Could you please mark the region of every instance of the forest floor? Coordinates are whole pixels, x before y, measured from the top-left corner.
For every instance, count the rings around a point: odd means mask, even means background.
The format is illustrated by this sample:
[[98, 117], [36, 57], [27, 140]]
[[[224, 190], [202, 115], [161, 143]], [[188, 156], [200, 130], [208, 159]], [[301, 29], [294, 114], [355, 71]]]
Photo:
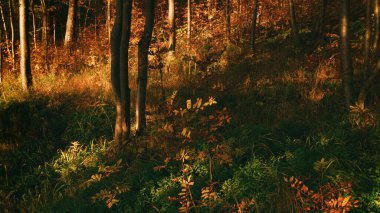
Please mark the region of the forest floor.
[[[273, 39], [259, 45], [260, 52], [253, 55], [234, 45], [228, 46], [218, 58], [217, 62], [208, 64], [207, 71], [196, 69], [193, 62], [190, 75], [188, 64], [184, 63], [183, 68], [171, 73], [164, 70], [162, 83], [158, 71], [150, 70], [147, 110], [148, 127], [144, 136], [131, 138], [119, 151], [112, 142], [113, 125], [115, 114], [112, 98], [108, 65], [86, 67], [75, 73], [47, 73], [34, 76], [34, 89], [29, 95], [21, 92], [18, 78], [8, 74], [0, 87], [0, 208], [8, 212], [174, 212], [178, 211], [215, 212], [298, 212], [319, 212], [331, 209], [358, 212], [380, 212], [380, 130], [378, 122], [380, 118], [379, 85], [370, 94], [372, 104], [367, 108], [354, 107], [348, 112], [345, 108], [340, 89], [341, 85], [338, 69], [339, 56], [334, 46], [326, 45], [308, 54], [303, 50], [296, 48], [287, 41]], [[135, 99], [135, 74], [131, 73], [132, 100]], [[163, 100], [161, 86], [165, 92]]]

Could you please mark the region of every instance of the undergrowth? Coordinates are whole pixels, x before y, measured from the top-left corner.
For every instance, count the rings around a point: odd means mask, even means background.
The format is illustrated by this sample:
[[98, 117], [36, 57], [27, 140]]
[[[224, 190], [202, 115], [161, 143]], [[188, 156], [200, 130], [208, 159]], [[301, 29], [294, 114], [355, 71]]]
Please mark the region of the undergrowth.
[[[0, 209], [9, 212], [197, 212], [379, 212], [380, 206], [380, 145], [379, 112], [374, 108], [352, 107], [349, 112], [342, 108], [342, 98], [338, 93], [341, 82], [335, 78], [336, 59], [330, 55], [321, 63], [318, 51], [306, 56], [301, 53], [282, 63], [277, 62], [292, 55], [286, 48], [273, 53], [265, 51], [254, 59], [237, 46], [231, 45], [222, 50], [215, 49], [216, 61], [207, 61], [196, 69], [191, 58], [185, 63], [174, 61], [172, 66], [183, 67], [184, 81], [179, 82], [169, 73], [163, 73], [166, 79], [164, 100], [161, 93], [160, 80], [150, 81], [147, 133], [141, 137], [133, 137], [122, 148], [112, 143], [114, 110], [106, 66], [98, 68], [95, 72], [91, 67], [64, 77], [58, 73], [36, 77], [34, 91], [30, 94], [23, 94], [17, 85], [17, 79], [9, 75], [1, 85], [0, 112], [0, 157]], [[279, 38], [275, 38], [268, 45], [275, 45]], [[210, 49], [199, 52], [206, 55]]]

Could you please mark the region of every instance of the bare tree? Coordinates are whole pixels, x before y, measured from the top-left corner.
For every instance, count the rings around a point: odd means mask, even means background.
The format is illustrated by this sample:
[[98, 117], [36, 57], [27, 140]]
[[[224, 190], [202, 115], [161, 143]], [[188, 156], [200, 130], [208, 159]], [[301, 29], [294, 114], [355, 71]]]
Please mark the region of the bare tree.
[[328, 4], [328, 0], [322, 0], [322, 4], [320, 8], [321, 9], [319, 15], [319, 17], [316, 23], [315, 29], [314, 30], [314, 34], [317, 40], [320, 40], [318, 39], [322, 38], [324, 32], [326, 17], [327, 8]]
[[3, 24], [4, 32], [5, 44], [7, 51], [8, 55], [11, 55], [11, 51], [8, 44], [9, 44], [8, 33], [6, 22], [3, 9], [2, 3], [0, 0], [0, 9], [1, 17]]
[[128, 53], [131, 28], [132, 6], [132, 0], [116, 0], [116, 17], [111, 36], [111, 78], [116, 107], [116, 117], [114, 139], [116, 142], [121, 143], [129, 138], [130, 131], [130, 94], [128, 72], [128, 61], [129, 57]]
[[11, 0], [9, 0], [9, 17], [10, 21], [11, 39], [11, 53], [12, 65], [12, 69], [14, 70], [16, 69], [15, 54], [15, 32], [14, 28], [13, 8], [13, 1]]
[[341, 0], [341, 14], [340, 39], [341, 61], [341, 65], [342, 81], [345, 98], [346, 105], [349, 106], [353, 103], [353, 71], [351, 53], [350, 41], [349, 30], [349, 10], [350, 6], [349, 4], [349, 0]]
[[230, 0], [226, 0], [225, 11], [226, 28], [226, 38], [227, 42], [230, 42], [231, 36], [231, 5]]
[[289, 11], [291, 26], [293, 36], [296, 44], [300, 46], [301, 46], [301, 39], [299, 35], [298, 23], [297, 22], [295, 9], [293, 0], [289, 0], [288, 2], [289, 6]]
[[148, 77], [148, 53], [154, 25], [154, 16], [155, 0], [145, 0], [145, 7], [144, 11], [145, 15], [145, 24], [144, 31], [138, 44], [138, 86], [136, 106], [136, 126], [137, 134], [142, 134], [146, 125], [146, 119], [145, 115], [146, 105], [147, 81]]
[[48, 1], [50, 0], [41, 0], [42, 13], [42, 40], [44, 47], [44, 58], [45, 70], [49, 70], [48, 55], [48, 34], [49, 26], [48, 19]]
[[32, 78], [30, 62], [30, 54], [28, 40], [27, 26], [28, 18], [27, 7], [28, 9], [28, 0], [19, 0], [19, 14], [20, 46], [20, 68], [22, 83], [22, 87], [24, 91], [28, 91], [32, 85]]
[[188, 46], [190, 46], [191, 42], [191, 0], [187, 0], [187, 30], [188, 42]]
[[169, 46], [169, 51], [175, 51], [176, 45], [176, 31], [175, 14], [175, 1], [173, 0], [169, 0], [168, 17], [169, 27], [170, 31], [169, 36], [169, 43], [168, 48]]
[[257, 26], [258, 4], [258, 0], [254, 0], [254, 10], [252, 16], [252, 23], [251, 40], [251, 49], [253, 53], [254, 51], [255, 46], [255, 42], [256, 36], [255, 38]]
[[371, 34], [371, 24], [372, 12], [371, 10], [372, 2], [371, 0], [367, 0], [366, 11], [366, 24], [365, 29], [366, 27], [364, 46], [364, 61], [363, 78], [363, 82], [365, 82], [367, 78], [370, 67], [370, 52]]
[[376, 54], [377, 55], [379, 55], [380, 51], [380, 46], [379, 48], [380, 42], [380, 8], [380, 0], [374, 0], [375, 5], [374, 5], [375, 23], [375, 35], [373, 47]]
[[74, 38], [75, 21], [75, 17], [77, 5], [77, 0], [69, 0], [69, 6], [67, 19], [66, 26], [66, 30], [64, 44], [65, 46], [70, 45]]
[[33, 41], [34, 49], [38, 48], [37, 47], [36, 29], [36, 22], [34, 8], [34, 0], [31, 0], [30, 3], [30, 10], [32, 15], [32, 19], [33, 33]]

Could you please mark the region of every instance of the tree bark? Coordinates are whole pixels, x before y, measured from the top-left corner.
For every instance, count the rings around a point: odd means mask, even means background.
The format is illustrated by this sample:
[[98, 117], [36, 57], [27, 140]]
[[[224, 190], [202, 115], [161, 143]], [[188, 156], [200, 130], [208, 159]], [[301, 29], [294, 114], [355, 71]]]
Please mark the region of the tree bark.
[[169, 43], [168, 48], [169, 46], [169, 51], [175, 51], [176, 45], [176, 31], [175, 14], [175, 1], [173, 0], [169, 0], [168, 17], [169, 27], [170, 31], [169, 36]]
[[128, 52], [131, 28], [132, 6], [132, 0], [116, 0], [116, 14], [115, 23], [111, 35], [111, 78], [114, 96], [115, 97], [116, 113], [114, 140], [120, 144], [128, 139], [130, 132], [130, 94], [128, 74], [128, 59], [129, 57]]
[[231, 37], [231, 35], [230, 37], [231, 31], [231, 15], [230, 8], [231, 10], [230, 0], [226, 0], [225, 10], [226, 22], [226, 39], [229, 44]]
[[8, 55], [11, 55], [11, 51], [9, 47], [8, 31], [7, 30], [6, 21], [4, 15], [4, 13], [1, 1], [0, 2], [0, 11], [3, 24], [4, 32], [5, 44], [7, 51]]
[[22, 83], [22, 87], [24, 91], [28, 91], [32, 85], [32, 78], [30, 62], [30, 56], [28, 40], [27, 26], [28, 18], [27, 7], [28, 9], [28, 0], [19, 0], [19, 11], [20, 43], [20, 68]]
[[35, 19], [34, 6], [34, 2], [35, 1], [31, 0], [30, 4], [30, 8], [32, 16], [33, 33], [33, 41], [34, 49], [37, 49], [37, 45], [36, 30], [36, 23]]
[[364, 84], [361, 89], [359, 93], [358, 100], [358, 104], [364, 106], [366, 98], [368, 91], [375, 81], [380, 72], [380, 60], [379, 58], [375, 69], [370, 75], [368, 78], [364, 83]]
[[13, 22], [13, 1], [11, 0], [9, 0], [9, 9], [10, 19], [11, 37], [11, 50], [12, 68], [14, 70], [16, 70], [15, 53], [15, 34]]
[[340, 38], [341, 61], [342, 84], [344, 93], [346, 106], [348, 107], [352, 104], [353, 100], [353, 71], [351, 53], [350, 39], [349, 30], [349, 10], [350, 6], [349, 4], [349, 0], [341, 0], [341, 15]]
[[370, 49], [371, 31], [371, 20], [372, 16], [371, 9], [372, 4], [371, 6], [372, 1], [371, 0], [367, 0], [366, 11], [366, 27], [365, 25], [366, 30], [365, 34], [364, 51], [364, 62], [363, 77], [363, 84], [366, 80], [369, 72], [370, 66]]
[[66, 30], [64, 44], [66, 46], [70, 45], [73, 41], [74, 37], [75, 19], [76, 10], [77, 4], [77, 0], [70, 0], [69, 3], [68, 15], [67, 17]]
[[375, 20], [375, 35], [373, 47], [374, 51], [376, 55], [380, 55], [380, 46], [379, 48], [380, 42], [380, 8], [380, 0], [374, 0], [375, 4], [374, 6]]
[[190, 48], [191, 40], [191, 0], [187, 0], [187, 33], [188, 41], [188, 45]]
[[110, 42], [111, 40], [111, 0], [107, 0], [107, 20], [106, 24], [108, 32], [108, 38]]
[[47, 11], [48, 5], [48, 0], [41, 0], [41, 5], [43, 14], [42, 21], [42, 40], [44, 47], [44, 59], [45, 69], [46, 71], [49, 70], [48, 59], [48, 24], [49, 26], [48, 19], [48, 9]]
[[145, 0], [145, 24], [144, 31], [140, 40], [138, 44], [138, 86], [136, 106], [136, 129], [138, 135], [142, 134], [146, 126], [146, 119], [145, 115], [146, 105], [147, 81], [148, 77], [147, 75], [148, 67], [148, 53], [154, 25], [154, 16], [155, 0]]
[[323, 0], [322, 3], [321, 10], [319, 15], [319, 19], [318, 19], [314, 30], [315, 38], [318, 40], [322, 38], [324, 31], [326, 15], [328, 3], [328, 0]]
[[256, 36], [255, 38], [256, 33], [257, 23], [258, 5], [258, 0], [254, 0], [254, 9], [252, 17], [252, 23], [251, 40], [251, 47], [252, 53], [254, 53], [255, 47], [255, 42]]
[[292, 32], [295, 42], [298, 46], [301, 46], [301, 40], [299, 35], [299, 31], [297, 22], [295, 9], [293, 0], [290, 0], [288, 1], [289, 5], [289, 10], [290, 20], [291, 24]]

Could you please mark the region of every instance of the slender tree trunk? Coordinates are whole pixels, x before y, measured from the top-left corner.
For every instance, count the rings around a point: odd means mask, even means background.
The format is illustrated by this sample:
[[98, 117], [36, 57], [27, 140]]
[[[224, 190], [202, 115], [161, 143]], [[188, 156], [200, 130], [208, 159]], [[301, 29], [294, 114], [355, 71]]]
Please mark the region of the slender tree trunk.
[[42, 21], [42, 40], [44, 47], [44, 59], [45, 69], [46, 71], [49, 70], [48, 57], [48, 11], [47, 9], [48, 5], [47, 1], [49, 0], [41, 0], [41, 5], [43, 14]]
[[124, 0], [123, 5], [123, 14], [122, 33], [121, 37], [120, 56], [120, 83], [121, 105], [121, 109], [122, 107], [121, 114], [122, 122], [123, 136], [123, 140], [126, 140], [129, 136], [131, 127], [130, 114], [130, 93], [128, 73], [128, 61], [129, 57], [128, 53], [131, 28], [132, 2], [132, 0], [126, 1]]
[[319, 19], [317, 21], [315, 28], [315, 38], [318, 40], [322, 38], [324, 31], [326, 15], [328, 3], [328, 0], [323, 0], [322, 3], [321, 10], [319, 15]]
[[138, 86], [136, 106], [136, 129], [138, 135], [142, 134], [145, 128], [146, 124], [146, 116], [145, 118], [146, 104], [147, 82], [148, 77], [147, 73], [148, 69], [148, 53], [154, 25], [154, 16], [155, 0], [145, 0], [145, 24], [144, 31], [140, 40], [138, 44]]
[[188, 45], [190, 48], [191, 40], [191, 0], [187, 0], [187, 33], [188, 41]]
[[123, 133], [121, 112], [122, 108], [121, 103], [120, 80], [120, 66], [121, 62], [120, 53], [122, 25], [123, 9], [123, 0], [116, 0], [116, 15], [111, 37], [111, 78], [116, 108], [116, 116], [115, 129], [114, 140], [120, 143], [123, 139]]
[[169, 0], [168, 20], [169, 24], [170, 31], [169, 36], [169, 51], [175, 51], [176, 45], [176, 31], [175, 14], [175, 0]]
[[15, 53], [15, 34], [13, 22], [13, 1], [11, 0], [9, 0], [9, 9], [10, 19], [11, 37], [11, 51], [12, 65], [12, 69], [15, 70], [16, 70]]
[[31, 0], [30, 4], [30, 8], [32, 16], [33, 33], [33, 41], [34, 49], [37, 49], [37, 45], [36, 30], [35, 12], [34, 11], [34, 2], [35, 1]]
[[255, 46], [255, 42], [256, 36], [255, 38], [256, 33], [257, 23], [258, 7], [258, 0], [254, 0], [254, 9], [252, 17], [252, 23], [251, 40], [251, 48], [253, 54], [254, 52]]
[[116, 107], [116, 116], [114, 140], [120, 144], [128, 139], [130, 132], [130, 94], [128, 74], [128, 59], [129, 57], [128, 52], [131, 28], [132, 6], [132, 0], [116, 0], [116, 14], [115, 23], [111, 35], [111, 78]]
[[11, 55], [11, 51], [9, 47], [8, 31], [7, 29], [6, 22], [4, 15], [4, 13], [1, 1], [0, 2], [0, 11], [3, 24], [4, 32], [5, 44], [7, 51], [8, 55]]
[[19, 16], [20, 38], [20, 67], [22, 83], [22, 87], [24, 91], [28, 91], [32, 85], [32, 78], [30, 62], [30, 56], [28, 40], [27, 24], [28, 18], [27, 7], [28, 9], [28, 0], [19, 0]]
[[380, 46], [379, 48], [380, 42], [380, 8], [380, 0], [374, 0], [375, 4], [374, 6], [375, 20], [375, 35], [373, 47], [374, 51], [376, 55], [380, 55]]
[[69, 0], [69, 6], [67, 20], [66, 26], [66, 30], [64, 44], [66, 46], [70, 45], [73, 41], [74, 37], [75, 19], [75, 13], [77, 5], [77, 0]]
[[53, 19], [53, 40], [54, 48], [56, 49], [57, 48], [56, 41], [56, 17], [54, 14]]
[[375, 70], [372, 72], [371, 73], [367, 80], [365, 81], [359, 93], [358, 100], [358, 104], [364, 106], [366, 98], [368, 91], [375, 81], [380, 72], [380, 58], [379, 60], [378, 58], [377, 63]]
[[225, 10], [226, 22], [226, 39], [229, 44], [231, 38], [230, 33], [231, 35], [231, 17], [230, 13], [231, 15], [230, 8], [231, 10], [230, 0], [226, 0]]
[[340, 35], [341, 63], [342, 83], [344, 92], [346, 107], [350, 106], [353, 102], [353, 71], [351, 53], [350, 39], [349, 30], [349, 10], [350, 6], [349, 4], [349, 0], [341, 0], [341, 18]]
[[367, 0], [366, 13], [366, 27], [364, 47], [364, 60], [363, 79], [363, 84], [366, 80], [369, 72], [370, 66], [370, 51], [371, 33], [371, 19], [372, 17], [371, 6], [372, 1], [371, 0]]
[[108, 32], [108, 37], [110, 43], [111, 40], [111, 0], [107, 0], [107, 20], [106, 24]]
[[296, 44], [300, 46], [301, 46], [301, 40], [299, 34], [298, 26], [297, 22], [295, 9], [293, 0], [290, 0], [288, 1], [289, 5], [289, 9], [290, 19], [292, 31], [293, 36]]

